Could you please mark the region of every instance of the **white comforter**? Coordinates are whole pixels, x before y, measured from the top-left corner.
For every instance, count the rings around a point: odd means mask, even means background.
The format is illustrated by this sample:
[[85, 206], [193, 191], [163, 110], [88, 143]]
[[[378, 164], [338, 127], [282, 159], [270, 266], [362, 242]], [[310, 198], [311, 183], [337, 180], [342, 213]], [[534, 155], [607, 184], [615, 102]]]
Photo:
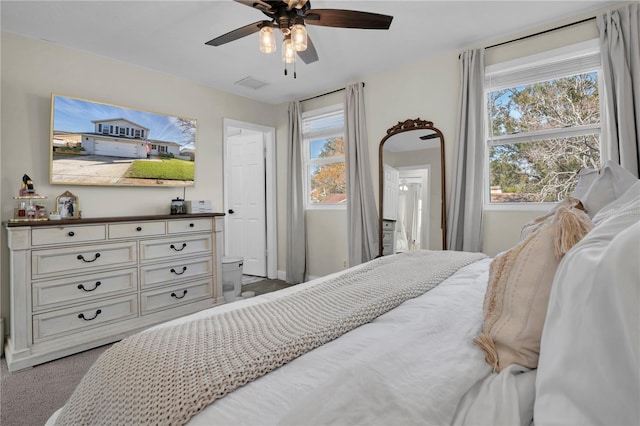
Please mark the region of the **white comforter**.
[[[477, 381], [490, 374], [490, 368], [484, 360], [484, 355], [472, 342], [479, 333], [482, 322], [482, 305], [490, 260], [486, 259], [466, 267], [423, 296], [408, 301], [392, 311], [301, 357], [215, 402], [191, 420], [190, 425], [353, 424], [427, 424], [440, 425], [450, 423], [459, 399]], [[298, 285], [286, 291], [262, 296], [266, 299], [301, 289]]]
[[[490, 259], [484, 259], [463, 268], [435, 288], [421, 296], [404, 303], [397, 308], [325, 345], [304, 355], [213, 403], [189, 421], [189, 425], [276, 425], [347, 424], [390, 425], [429, 424], [438, 425], [451, 424], [459, 400], [476, 382], [492, 374], [482, 352], [472, 343], [482, 327], [482, 303], [485, 291]], [[280, 291], [214, 308], [223, 311], [280, 297], [313, 285], [321, 285], [329, 276]], [[199, 313], [157, 326], [161, 327], [203, 315]], [[54, 423], [57, 412], [47, 423]]]

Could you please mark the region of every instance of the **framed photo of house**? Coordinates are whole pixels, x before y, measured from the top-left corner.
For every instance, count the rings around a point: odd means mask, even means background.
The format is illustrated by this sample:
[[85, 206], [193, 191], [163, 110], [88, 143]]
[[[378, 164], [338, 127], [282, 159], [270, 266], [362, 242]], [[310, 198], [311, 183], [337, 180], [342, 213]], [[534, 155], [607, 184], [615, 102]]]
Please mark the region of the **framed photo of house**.
[[51, 106], [50, 163], [50, 183], [70, 185], [137, 186], [165, 187], [170, 186], [193, 186], [195, 178], [196, 138], [197, 122], [193, 119], [145, 111], [114, 105], [53, 94]]
[[75, 219], [80, 218], [79, 209], [79, 204], [78, 197], [68, 191], [66, 191], [60, 195], [56, 199], [56, 204], [57, 208], [56, 213], [60, 215], [61, 219]]

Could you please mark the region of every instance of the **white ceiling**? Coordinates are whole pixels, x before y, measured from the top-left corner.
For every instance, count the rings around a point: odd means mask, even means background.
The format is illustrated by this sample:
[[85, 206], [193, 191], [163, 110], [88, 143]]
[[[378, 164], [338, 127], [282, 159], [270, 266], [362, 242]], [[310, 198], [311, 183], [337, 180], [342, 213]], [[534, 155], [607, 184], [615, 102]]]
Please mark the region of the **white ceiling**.
[[[610, 6], [619, 2], [595, 1], [352, 1], [311, 0], [312, 8], [351, 9], [393, 15], [394, 19], [389, 30], [363, 30], [308, 26], [308, 32], [317, 50], [320, 61], [307, 65], [297, 60], [297, 79], [284, 75], [280, 52], [268, 55], [259, 52], [257, 33], [218, 47], [204, 45], [206, 41], [242, 26], [268, 18], [259, 11], [233, 1], [14, 1], [2, 0], [0, 4], [1, 26], [2, 30], [134, 64], [184, 78], [209, 87], [274, 104], [305, 98], [343, 87], [373, 74], [452, 51], [485, 45], [493, 41], [530, 30], [534, 32], [545, 26]], [[233, 84], [247, 76], [269, 84], [257, 90]]]

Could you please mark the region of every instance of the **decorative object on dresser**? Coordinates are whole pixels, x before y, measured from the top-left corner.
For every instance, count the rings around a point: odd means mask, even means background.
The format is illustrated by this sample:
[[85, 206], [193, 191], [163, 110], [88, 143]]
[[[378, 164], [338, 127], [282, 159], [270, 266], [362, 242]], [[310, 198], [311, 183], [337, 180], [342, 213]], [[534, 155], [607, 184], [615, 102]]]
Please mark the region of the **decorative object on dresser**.
[[56, 214], [60, 216], [60, 218], [72, 219], [76, 219], [80, 218], [79, 201], [77, 196], [68, 191], [66, 191], [60, 195], [56, 199]]
[[186, 213], [190, 214], [197, 213], [212, 213], [212, 205], [210, 200], [186, 200]]
[[14, 210], [14, 217], [9, 221], [28, 221], [47, 220], [48, 216], [46, 208], [42, 202], [46, 197], [37, 194], [32, 180], [27, 174], [23, 174], [22, 180], [18, 194], [19, 195], [13, 198], [18, 201], [18, 205]]
[[223, 221], [221, 212], [177, 217], [168, 215], [80, 219], [63, 218], [54, 222], [5, 222], [10, 256], [11, 321], [5, 352], [8, 368], [12, 371], [41, 363], [118, 340], [144, 327], [201, 310], [222, 302], [222, 292], [217, 288], [220, 284]]

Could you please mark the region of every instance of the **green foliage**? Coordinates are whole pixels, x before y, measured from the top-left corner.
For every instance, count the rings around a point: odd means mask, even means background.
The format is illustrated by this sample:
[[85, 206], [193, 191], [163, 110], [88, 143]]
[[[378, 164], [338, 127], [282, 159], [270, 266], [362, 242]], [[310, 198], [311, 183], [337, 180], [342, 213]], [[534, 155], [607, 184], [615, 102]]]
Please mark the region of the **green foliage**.
[[185, 180], [190, 181], [194, 180], [195, 162], [187, 161], [176, 159], [167, 159], [159, 161], [138, 160], [133, 162], [127, 173], [126, 177], [130, 178], [151, 179], [174, 180]]
[[75, 146], [71, 146], [59, 147], [54, 150], [58, 153], [73, 154], [80, 154], [84, 152], [85, 151], [84, 147], [80, 146], [81, 145], [77, 145]]
[[[544, 138], [531, 142], [513, 143], [491, 147], [489, 152], [490, 170], [490, 186], [501, 189], [502, 195], [492, 195], [492, 201], [524, 201], [547, 202], [562, 199], [571, 192], [576, 182], [576, 172], [582, 167], [599, 168], [599, 138], [596, 133], [583, 136], [562, 138]], [[587, 125], [600, 123], [597, 76], [595, 72], [491, 92], [489, 96], [490, 133], [495, 136]]]

